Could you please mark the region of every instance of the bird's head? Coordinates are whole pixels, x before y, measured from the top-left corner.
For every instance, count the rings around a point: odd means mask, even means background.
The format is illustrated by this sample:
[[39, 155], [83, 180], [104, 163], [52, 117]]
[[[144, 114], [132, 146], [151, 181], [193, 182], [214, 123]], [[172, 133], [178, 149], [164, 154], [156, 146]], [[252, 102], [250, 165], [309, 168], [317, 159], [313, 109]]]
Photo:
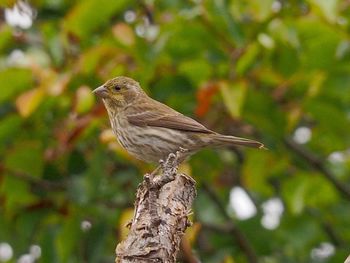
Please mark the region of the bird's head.
[[138, 82], [128, 77], [120, 76], [109, 80], [101, 86], [97, 88], [92, 92], [102, 99], [106, 104], [113, 104], [117, 106], [123, 107], [131, 102], [140, 94], [144, 94], [144, 93], [140, 86]]

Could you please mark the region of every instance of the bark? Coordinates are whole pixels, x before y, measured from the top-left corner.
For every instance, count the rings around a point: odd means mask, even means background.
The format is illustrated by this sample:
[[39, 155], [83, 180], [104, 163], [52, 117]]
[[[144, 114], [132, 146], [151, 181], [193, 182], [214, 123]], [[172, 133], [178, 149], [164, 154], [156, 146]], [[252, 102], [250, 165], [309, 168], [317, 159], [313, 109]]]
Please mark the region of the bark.
[[190, 224], [188, 216], [191, 212], [191, 205], [196, 195], [195, 182], [191, 177], [181, 173], [177, 173], [178, 159], [181, 159], [181, 150], [175, 154], [170, 154], [166, 161], [161, 163], [160, 167], [163, 172], [158, 176], [153, 175], [160, 169], [156, 169], [152, 174], [146, 174], [143, 181], [138, 187], [135, 204], [134, 216], [129, 225], [130, 231], [126, 239], [119, 244], [116, 249], [116, 262], [128, 263], [131, 262], [159, 262], [170, 263], [176, 261], [176, 255], [179, 249], [180, 241], [186, 229]]

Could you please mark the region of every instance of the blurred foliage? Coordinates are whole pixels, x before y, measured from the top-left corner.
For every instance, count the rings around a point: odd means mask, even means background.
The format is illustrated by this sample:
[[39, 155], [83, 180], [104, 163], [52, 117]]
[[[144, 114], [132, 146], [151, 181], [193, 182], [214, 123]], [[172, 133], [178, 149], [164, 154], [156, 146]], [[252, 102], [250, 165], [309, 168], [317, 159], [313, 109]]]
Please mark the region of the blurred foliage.
[[[36, 262], [113, 262], [115, 246], [126, 233], [124, 226], [131, 216], [135, 190], [144, 173], [153, 168], [132, 158], [120, 148], [109, 128], [106, 112], [90, 91], [112, 77], [126, 75], [137, 79], [151, 96], [192, 117], [218, 132], [254, 138], [266, 143], [269, 151], [246, 149], [202, 151], [191, 159], [185, 170], [198, 181], [198, 197], [194, 206], [194, 225], [185, 237], [179, 261], [190, 262], [191, 257], [198, 257], [203, 262], [254, 262], [237, 239], [236, 227], [245, 236], [259, 262], [343, 262], [349, 252], [350, 234], [350, 69], [350, 2], [333, 0], [239, 0], [146, 1], [68, 0], [35, 0], [17, 4], [17, 16], [34, 18], [27, 27], [14, 24], [9, 17], [16, 1], [1, 1], [0, 50], [0, 242], [11, 244], [14, 254], [10, 263], [29, 253], [30, 245], [39, 245], [42, 253]], [[239, 185], [250, 195], [257, 209], [257, 215], [241, 221], [229, 208], [230, 189]], [[284, 210], [277, 228], [268, 230], [260, 223], [264, 214], [262, 203], [276, 197], [282, 200]]]

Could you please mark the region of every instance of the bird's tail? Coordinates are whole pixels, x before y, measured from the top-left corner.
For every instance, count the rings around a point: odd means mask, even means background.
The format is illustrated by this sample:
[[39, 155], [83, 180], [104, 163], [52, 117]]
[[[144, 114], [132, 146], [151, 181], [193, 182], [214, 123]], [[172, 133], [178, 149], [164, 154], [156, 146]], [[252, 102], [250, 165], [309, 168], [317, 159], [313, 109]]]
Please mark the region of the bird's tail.
[[213, 139], [212, 143], [213, 142], [216, 146], [237, 146], [237, 145], [241, 146], [245, 146], [253, 148], [266, 149], [264, 145], [264, 144], [261, 143], [257, 141], [244, 138], [226, 135], [217, 134]]

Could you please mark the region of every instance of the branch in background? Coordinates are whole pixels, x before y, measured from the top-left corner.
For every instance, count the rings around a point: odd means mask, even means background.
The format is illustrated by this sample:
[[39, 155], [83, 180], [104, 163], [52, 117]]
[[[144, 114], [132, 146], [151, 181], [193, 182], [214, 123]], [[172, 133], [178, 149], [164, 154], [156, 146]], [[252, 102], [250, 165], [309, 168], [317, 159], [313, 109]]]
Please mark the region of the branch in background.
[[339, 247], [346, 247], [346, 243], [338, 234], [332, 225], [329, 221], [323, 218], [322, 213], [317, 209], [313, 208], [309, 208], [307, 209], [306, 210], [308, 214], [309, 214], [316, 219], [321, 226], [326, 235], [327, 235], [334, 246]]
[[345, 247], [345, 243], [338, 235], [333, 227], [329, 222], [323, 221], [321, 224], [325, 232], [328, 236], [333, 244], [337, 247]]
[[225, 230], [229, 230], [227, 232], [232, 234], [236, 240], [242, 252], [246, 255], [248, 262], [252, 263], [256, 263], [258, 262], [258, 258], [252, 246], [249, 241], [244, 234], [235, 224], [232, 220], [232, 219], [227, 212], [225, 208], [214, 191], [213, 191], [211, 187], [205, 183], [203, 185], [203, 189], [206, 191], [208, 195], [216, 205], [223, 216], [230, 222], [229, 227]]
[[210, 32], [215, 36], [216, 36], [218, 40], [220, 40], [224, 47], [226, 51], [228, 51], [230, 54], [236, 50], [236, 47], [234, 43], [223, 33], [218, 30], [218, 28], [213, 25], [209, 20], [206, 14], [202, 14], [199, 21], [207, 28], [209, 32]]
[[324, 166], [325, 161], [319, 158], [312, 153], [293, 141], [293, 140], [286, 138], [284, 141], [287, 146], [302, 158], [312, 167], [319, 172], [324, 175], [325, 178], [345, 197], [350, 200], [350, 188], [349, 188], [340, 181]]
[[145, 3], [145, 1], [140, 1], [139, 3], [144, 12], [146, 17], [147, 17], [148, 21], [151, 25], [154, 24], [155, 20], [154, 22], [154, 6], [149, 3]]
[[39, 178], [17, 171], [6, 171], [6, 169], [4, 170], [10, 175], [27, 182], [34, 186], [42, 189], [48, 191], [62, 191], [66, 189], [68, 184], [64, 181], [56, 182]]
[[196, 195], [195, 184], [194, 180], [186, 175], [177, 173], [178, 162], [181, 152], [175, 154], [170, 154], [165, 163], [161, 163], [162, 173], [160, 176], [154, 176], [155, 173], [145, 176], [143, 182], [139, 185], [136, 198], [134, 216], [130, 224], [130, 231], [126, 239], [119, 244], [116, 249], [117, 256], [116, 261], [125, 263], [134, 262], [175, 262], [181, 239], [185, 231], [190, 224], [188, 218], [191, 208], [192, 203]]

